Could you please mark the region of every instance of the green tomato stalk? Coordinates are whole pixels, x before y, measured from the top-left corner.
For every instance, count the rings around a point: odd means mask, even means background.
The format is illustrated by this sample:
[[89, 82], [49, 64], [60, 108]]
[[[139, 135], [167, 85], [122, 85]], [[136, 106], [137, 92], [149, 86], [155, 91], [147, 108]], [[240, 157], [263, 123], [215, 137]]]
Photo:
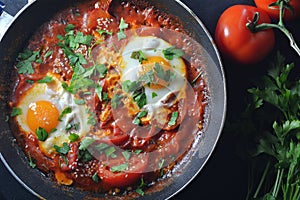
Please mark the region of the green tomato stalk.
[[300, 56], [300, 49], [298, 46], [289, 30], [288, 30], [284, 24], [283, 19], [284, 13], [286, 9], [290, 10], [293, 14], [294, 11], [292, 6], [290, 6], [289, 1], [291, 0], [276, 0], [278, 1], [270, 5], [270, 7], [275, 6], [279, 6], [280, 10], [279, 15], [279, 20], [277, 24], [270, 23], [266, 23], [258, 24], [258, 21], [260, 16], [259, 12], [257, 12], [255, 13], [253, 18], [252, 21], [246, 24], [247, 27], [251, 32], [256, 33], [256, 32], [269, 29], [274, 28], [278, 29], [286, 35], [290, 42], [290, 46], [296, 51], [299, 56]]

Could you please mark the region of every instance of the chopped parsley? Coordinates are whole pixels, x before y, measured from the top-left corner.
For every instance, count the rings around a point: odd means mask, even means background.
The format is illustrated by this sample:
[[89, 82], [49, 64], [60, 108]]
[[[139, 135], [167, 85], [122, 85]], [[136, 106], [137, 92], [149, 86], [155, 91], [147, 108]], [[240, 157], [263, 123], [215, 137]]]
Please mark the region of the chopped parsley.
[[115, 166], [111, 167], [110, 170], [112, 172], [122, 172], [128, 170], [129, 165], [127, 164], [129, 163], [125, 163]]
[[128, 92], [133, 92], [132, 97], [135, 102], [136, 102], [140, 109], [141, 108], [145, 105], [146, 105], [147, 101], [147, 100], [145, 92], [145, 88], [142, 86], [142, 82], [140, 80], [138, 81], [133, 81], [127, 80], [123, 82], [122, 83], [122, 88], [125, 92], [130, 93]]
[[36, 134], [39, 141], [45, 141], [48, 137], [48, 133], [44, 128], [40, 127], [36, 129]]
[[62, 147], [55, 145], [54, 144], [54, 148], [56, 151], [57, 152], [61, 155], [65, 155], [69, 153], [68, 152], [71, 150], [68, 144], [69, 143], [64, 142]]
[[122, 82], [122, 88], [125, 92], [130, 93], [128, 92], [133, 92], [139, 88], [140, 87], [140, 83], [136, 81], [135, 81], [126, 80]]
[[21, 108], [13, 107], [11, 115], [11, 117], [14, 117], [22, 114], [22, 109]]
[[36, 165], [33, 161], [29, 152], [28, 151], [29, 164], [31, 168], [35, 168], [36, 166]]
[[169, 82], [174, 78], [175, 74], [170, 71], [172, 70], [164, 70], [162, 66], [158, 63], [155, 63], [154, 69], [155, 73], [155, 74], [158, 78], [167, 82]]
[[143, 151], [141, 150], [135, 150], [135, 154], [138, 155]]
[[79, 135], [74, 133], [71, 133], [69, 136], [69, 140], [72, 142], [78, 141], [79, 137]]
[[[89, 63], [84, 56], [80, 53], [76, 53], [76, 51], [80, 45], [85, 45], [89, 47], [92, 46], [92, 41], [94, 37], [90, 35], [86, 35], [78, 31], [75, 35], [75, 29], [74, 31], [75, 25], [70, 24], [65, 27], [65, 32], [66, 32], [65, 36], [58, 35], [57, 37], [60, 41], [56, 44], [63, 49], [63, 51], [73, 69], [73, 73], [70, 85], [66, 83], [63, 84], [63, 88], [69, 92], [74, 94], [80, 89], [84, 90], [91, 86], [94, 86], [94, 81], [90, 79], [90, 75], [94, 72], [97, 66], [86, 69], [82, 66]], [[103, 68], [99, 74], [104, 74]]]
[[89, 109], [87, 109], [87, 113], [89, 116], [88, 117], [88, 121], [86, 122], [90, 125], [94, 125], [93, 126], [95, 125], [97, 121], [96, 120], [96, 114]]
[[141, 50], [137, 51], [132, 52], [131, 57], [133, 59], [139, 60], [140, 64], [141, 63], [146, 60], [147, 60], [147, 59], [144, 54]]
[[45, 59], [51, 56], [53, 52], [51, 51], [47, 51], [44, 56], [44, 60]]
[[177, 110], [176, 112], [173, 112], [170, 120], [168, 123], [169, 126], [171, 126], [175, 125], [179, 114]]
[[165, 58], [169, 60], [173, 60], [174, 57], [179, 58], [184, 55], [184, 52], [180, 49], [178, 49], [173, 46], [171, 47], [170, 47], [162, 51], [162, 54], [163, 52]]
[[42, 79], [37, 81], [39, 83], [48, 83], [52, 82], [53, 78], [49, 76], [46, 76]]
[[61, 121], [62, 121], [62, 118], [66, 115], [72, 112], [72, 108], [70, 107], [66, 107], [62, 112], [59, 117], [58, 120]]
[[146, 111], [140, 111], [134, 119], [132, 123], [137, 125], [141, 125], [142, 121], [141, 123], [141, 118], [145, 117], [146, 115], [147, 117], [148, 112]]
[[79, 148], [79, 150], [87, 150], [88, 146], [92, 145], [91, 144], [95, 142], [95, 139], [89, 137], [85, 137], [81, 142]]
[[96, 30], [102, 37], [104, 34], [111, 35], [113, 34], [113, 32], [105, 30]]
[[25, 52], [19, 53], [18, 58], [19, 61], [17, 65], [16, 66], [17, 69], [19, 74], [33, 74], [34, 72], [33, 65], [32, 67], [32, 62], [35, 62], [40, 63], [40, 50], [35, 51], [31, 51], [27, 49], [23, 51]]
[[136, 189], [135, 192], [136, 192], [142, 196], [144, 196], [145, 192], [144, 194], [144, 191], [141, 189], [146, 185], [143, 178], [141, 178], [141, 181], [139, 185]]
[[98, 173], [96, 171], [92, 177], [92, 180], [96, 183], [100, 182], [99, 181]]
[[128, 151], [123, 151], [122, 154], [126, 161], [128, 161], [130, 159], [131, 155], [132, 154]]
[[117, 33], [118, 39], [119, 41], [126, 38], [126, 34], [124, 33], [124, 29], [128, 28], [129, 25], [125, 22], [123, 18], [121, 18], [119, 26], [119, 32]]
[[112, 157], [110, 158], [115, 158], [118, 156], [115, 154], [116, 150], [114, 146], [110, 146], [106, 149], [105, 150], [105, 154], [107, 158]]
[[140, 107], [138, 108], [143, 108], [143, 106], [147, 104], [147, 98], [145, 92], [145, 88], [143, 87], [140, 89], [135, 91], [133, 95], [133, 99], [137, 104]]
[[152, 93], [152, 99], [158, 96], [157, 93], [153, 92]]
[[74, 99], [75, 104], [80, 105], [84, 105], [85, 104], [85, 100], [83, 99]]
[[121, 103], [122, 96], [117, 94], [115, 94], [111, 100], [111, 104], [113, 109], [116, 109]]
[[32, 80], [27, 79], [24, 81], [30, 84], [34, 84], [34, 81]]
[[101, 143], [95, 146], [95, 147], [98, 152], [101, 152], [105, 149], [109, 147], [109, 145], [105, 143]]

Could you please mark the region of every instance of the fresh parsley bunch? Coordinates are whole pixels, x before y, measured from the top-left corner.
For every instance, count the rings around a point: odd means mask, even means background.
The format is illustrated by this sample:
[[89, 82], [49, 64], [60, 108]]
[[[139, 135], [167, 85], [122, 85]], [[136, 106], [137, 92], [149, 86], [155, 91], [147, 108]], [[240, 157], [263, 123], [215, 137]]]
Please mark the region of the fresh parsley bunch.
[[300, 76], [293, 79], [289, 76], [295, 64], [285, 64], [285, 60], [283, 56], [278, 54], [276, 61], [272, 64], [272, 68], [268, 72], [263, 78], [259, 85], [247, 90], [251, 95], [250, 101], [238, 122], [231, 124], [230, 129], [240, 135], [239, 152], [249, 163], [249, 178], [248, 193], [246, 199], [259, 199], [274, 200], [278, 199], [289, 200], [300, 200]]

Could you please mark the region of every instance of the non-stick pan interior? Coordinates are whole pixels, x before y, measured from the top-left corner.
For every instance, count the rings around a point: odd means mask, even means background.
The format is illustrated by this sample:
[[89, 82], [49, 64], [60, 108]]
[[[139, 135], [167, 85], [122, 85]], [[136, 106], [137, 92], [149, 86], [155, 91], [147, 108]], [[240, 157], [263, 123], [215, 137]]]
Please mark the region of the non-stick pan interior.
[[[10, 80], [10, 73], [17, 54], [26, 46], [26, 43], [32, 34], [45, 22], [61, 9], [75, 2], [74, 0], [45, 0], [41, 1], [36, 1], [21, 12], [19, 14], [6, 33], [0, 44], [0, 56], [1, 60], [0, 81], [0, 89], [1, 109], [0, 120], [1, 124], [0, 129], [0, 156], [3, 162], [17, 179], [21, 183], [32, 193], [46, 199], [81, 199], [91, 197], [105, 197], [98, 194], [81, 191], [75, 189], [59, 186], [48, 178], [37, 169], [32, 169], [29, 165], [26, 157], [23, 152], [18, 146], [8, 123], [6, 119], [8, 114], [8, 99]], [[203, 48], [202, 53], [206, 58], [205, 63], [207, 78], [211, 99], [208, 123], [205, 129], [203, 140], [193, 147], [193, 154], [190, 160], [186, 162], [185, 167], [180, 173], [172, 178], [169, 185], [162, 190], [142, 197], [141, 199], [165, 199], [175, 194], [188, 184], [198, 173], [202, 168], [210, 156], [215, 146], [220, 134], [224, 121], [226, 106], [226, 95], [224, 75], [219, 57], [211, 38], [203, 25], [193, 13], [179, 1], [169, 0], [160, 1], [154, 0], [150, 2], [163, 11], [174, 15], [178, 17], [183, 21], [185, 28], [195, 40], [199, 42]]]

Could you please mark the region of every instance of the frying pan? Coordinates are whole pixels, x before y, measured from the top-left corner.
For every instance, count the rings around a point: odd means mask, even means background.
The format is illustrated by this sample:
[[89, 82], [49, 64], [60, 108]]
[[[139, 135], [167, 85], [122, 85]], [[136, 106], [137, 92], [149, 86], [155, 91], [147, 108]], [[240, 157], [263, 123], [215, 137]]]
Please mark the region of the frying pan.
[[[30, 168], [26, 157], [22, 150], [17, 144], [9, 124], [6, 119], [8, 115], [9, 111], [8, 101], [10, 80], [9, 78], [13, 65], [18, 54], [25, 46], [30, 37], [42, 24], [50, 19], [57, 12], [71, 4], [80, 0], [39, 0], [25, 6], [16, 16], [1, 40], [0, 47], [0, 58], [1, 62], [0, 79], [0, 157], [3, 163], [15, 178], [31, 193], [42, 199], [82, 199], [109, 198], [102, 194], [98, 194], [67, 187], [59, 186], [38, 170]], [[178, 0], [152, 0], [151, 3], [162, 11], [177, 16], [183, 23], [185, 29], [202, 47], [201, 51], [205, 58], [205, 65], [207, 82], [210, 94], [208, 123], [206, 125], [203, 136], [200, 142], [191, 149], [192, 154], [182, 170], [168, 179], [168, 183], [162, 186], [158, 184], [153, 186], [152, 191], [139, 199], [167, 199], [173, 196], [185, 187], [201, 170], [211, 155], [216, 145], [223, 127], [226, 111], [226, 88], [223, 67], [218, 52], [210, 35], [202, 23], [194, 13], [186, 6]]]

